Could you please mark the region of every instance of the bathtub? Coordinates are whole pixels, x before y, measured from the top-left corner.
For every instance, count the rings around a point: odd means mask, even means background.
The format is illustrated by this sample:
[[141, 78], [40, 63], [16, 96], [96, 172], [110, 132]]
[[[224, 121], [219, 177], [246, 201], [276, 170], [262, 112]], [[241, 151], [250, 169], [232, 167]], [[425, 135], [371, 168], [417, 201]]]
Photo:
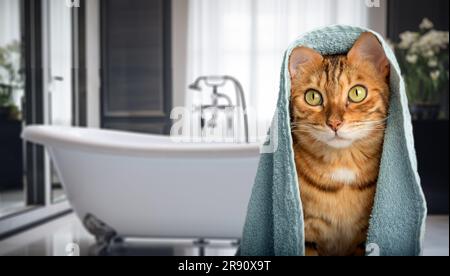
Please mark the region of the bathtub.
[[29, 126], [24, 129], [22, 136], [24, 140], [45, 146], [55, 166], [70, 204], [87, 229], [101, 241], [109, 241], [114, 237], [152, 238], [237, 239], [241, 237], [247, 207], [259, 159], [259, 148], [257, 144], [200, 144], [174, 143], [169, 137], [103, 130], [52, 126]]

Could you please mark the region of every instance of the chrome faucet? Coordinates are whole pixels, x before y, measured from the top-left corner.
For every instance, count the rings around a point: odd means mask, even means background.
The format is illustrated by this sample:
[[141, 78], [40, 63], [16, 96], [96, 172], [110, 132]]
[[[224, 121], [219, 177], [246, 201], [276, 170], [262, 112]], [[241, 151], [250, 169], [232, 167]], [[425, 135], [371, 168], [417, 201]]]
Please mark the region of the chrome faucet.
[[[224, 110], [228, 108], [241, 108], [243, 112], [244, 128], [245, 139], [246, 143], [249, 143], [249, 134], [248, 121], [247, 108], [243, 88], [240, 82], [236, 78], [229, 76], [201, 76], [195, 80], [195, 82], [188, 86], [193, 90], [201, 91], [202, 89], [200, 85], [203, 81], [206, 86], [213, 88], [211, 96], [212, 103], [209, 105], [200, 105], [201, 117], [201, 127], [204, 128], [206, 124], [209, 127], [213, 128], [217, 127], [218, 110]], [[236, 93], [236, 104], [233, 106], [232, 101], [229, 96], [219, 92], [219, 88], [225, 86], [228, 82], [232, 82], [234, 86]], [[213, 113], [211, 119], [206, 123], [203, 118], [203, 112], [207, 109], [213, 109]], [[228, 103], [225, 105], [219, 104], [219, 99], [223, 99]], [[231, 122], [232, 121], [228, 120], [228, 128], [232, 127], [231, 126]]]

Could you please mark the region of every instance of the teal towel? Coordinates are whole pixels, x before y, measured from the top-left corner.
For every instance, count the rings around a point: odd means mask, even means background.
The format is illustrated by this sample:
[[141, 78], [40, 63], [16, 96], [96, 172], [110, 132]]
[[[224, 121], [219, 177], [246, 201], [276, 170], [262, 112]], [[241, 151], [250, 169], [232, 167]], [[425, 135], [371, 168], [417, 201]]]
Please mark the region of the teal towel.
[[312, 48], [324, 55], [343, 54], [348, 52], [362, 32], [370, 31], [378, 37], [383, 46], [391, 65], [391, 73], [390, 84], [391, 92], [390, 107], [377, 187], [374, 206], [371, 217], [366, 250], [368, 255], [420, 255], [422, 251], [422, 243], [425, 229], [426, 207], [425, 199], [420, 184], [415, 153], [411, 121], [404, 84], [398, 63], [392, 50], [380, 35], [372, 31], [357, 27], [335, 25], [310, 32], [297, 39], [285, 52], [281, 73], [279, 97], [272, 127], [268, 138], [278, 146], [273, 153], [262, 153], [250, 201], [239, 254], [246, 256], [299, 256], [304, 255], [304, 231], [302, 207], [300, 199], [292, 145], [289, 111], [290, 90], [291, 86], [288, 67], [290, 55], [293, 49], [301, 45]]

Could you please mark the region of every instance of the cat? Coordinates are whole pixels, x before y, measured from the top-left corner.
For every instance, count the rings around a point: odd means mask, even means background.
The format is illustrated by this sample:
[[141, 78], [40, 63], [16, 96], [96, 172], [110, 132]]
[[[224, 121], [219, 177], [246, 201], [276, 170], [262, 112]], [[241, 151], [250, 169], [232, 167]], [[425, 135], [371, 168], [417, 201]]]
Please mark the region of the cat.
[[357, 40], [348, 54], [323, 56], [315, 50], [305, 47], [296, 47], [289, 58], [289, 71], [291, 79], [291, 89], [290, 106], [294, 154], [304, 215], [305, 239], [305, 255], [310, 256], [364, 256], [370, 216], [374, 201], [389, 105], [389, 86], [390, 64], [380, 43], [375, 35], [365, 31]]

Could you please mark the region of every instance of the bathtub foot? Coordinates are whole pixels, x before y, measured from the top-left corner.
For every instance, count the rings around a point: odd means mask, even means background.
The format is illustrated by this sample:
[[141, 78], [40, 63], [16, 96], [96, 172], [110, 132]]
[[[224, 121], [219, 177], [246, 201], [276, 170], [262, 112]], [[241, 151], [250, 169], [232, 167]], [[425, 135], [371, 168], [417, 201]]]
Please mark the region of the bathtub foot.
[[110, 246], [111, 242], [118, 243], [123, 241], [117, 234], [115, 230], [102, 221], [97, 218], [94, 215], [88, 214], [84, 217], [83, 223], [85, 227], [91, 234], [95, 236], [96, 240], [96, 244], [93, 250], [93, 255], [106, 255]]
[[119, 245], [124, 243], [125, 241], [125, 239], [124, 238], [119, 236], [115, 236], [111, 242], [113, 244]]
[[241, 243], [241, 240], [239, 239], [236, 240], [231, 242], [231, 246], [235, 247], [239, 247]]
[[205, 256], [205, 248], [211, 243], [205, 239], [201, 238], [199, 239], [198, 239], [193, 242], [194, 246], [200, 247], [199, 248], [199, 256]]

